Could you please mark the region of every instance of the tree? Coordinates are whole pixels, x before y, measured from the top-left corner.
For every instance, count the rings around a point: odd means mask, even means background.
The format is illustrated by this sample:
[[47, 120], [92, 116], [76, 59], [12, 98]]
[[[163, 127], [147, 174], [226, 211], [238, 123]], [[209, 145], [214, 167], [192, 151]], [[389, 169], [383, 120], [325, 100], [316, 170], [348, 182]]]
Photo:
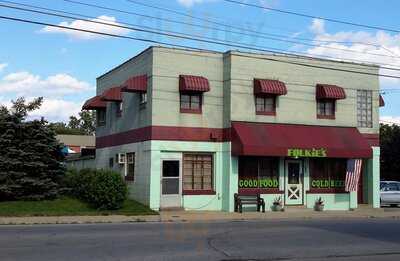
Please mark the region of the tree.
[[20, 98], [13, 102], [12, 108], [8, 109], [4, 106], [0, 106], [0, 201], [9, 200], [36, 200], [54, 198], [58, 195], [59, 189], [59, 182], [65, 171], [63, 164], [62, 146], [56, 139], [56, 135], [54, 131], [44, 119], [29, 121], [26, 120], [28, 113], [40, 107], [44, 99], [38, 98], [31, 102], [27, 103], [24, 98]]
[[400, 126], [394, 125], [381, 124], [380, 129], [380, 135], [381, 157], [381, 180], [400, 180], [400, 156], [399, 158], [400, 152]]
[[62, 122], [52, 123], [50, 124], [51, 126], [57, 134], [61, 134], [82, 135], [93, 135], [95, 131], [96, 125], [96, 116], [94, 112], [84, 111], [79, 112], [79, 117], [71, 116], [70, 117], [68, 124], [66, 124]]

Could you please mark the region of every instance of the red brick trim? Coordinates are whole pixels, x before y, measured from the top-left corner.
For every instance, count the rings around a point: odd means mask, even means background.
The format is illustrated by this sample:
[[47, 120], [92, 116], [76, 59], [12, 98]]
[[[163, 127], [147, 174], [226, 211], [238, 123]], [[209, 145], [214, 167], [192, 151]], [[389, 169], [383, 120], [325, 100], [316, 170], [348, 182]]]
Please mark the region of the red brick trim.
[[213, 190], [185, 190], [181, 193], [184, 195], [214, 195], [217, 193]]
[[335, 115], [317, 115], [317, 119], [324, 119], [335, 120], [335, 118], [336, 120]]
[[239, 188], [238, 191], [239, 194], [243, 195], [252, 194], [252, 195], [257, 194], [282, 194], [285, 192], [283, 191], [282, 191], [277, 188], [266, 189], [262, 188], [262, 189], [255, 188], [247, 189]]
[[272, 116], [276, 116], [276, 111], [268, 111], [270, 112], [264, 111], [256, 111], [256, 115]]
[[345, 190], [329, 189], [312, 189], [308, 191], [306, 191], [306, 194], [347, 194], [350, 192], [343, 191]]
[[195, 114], [202, 114], [202, 110], [201, 107], [198, 109], [185, 109], [181, 108], [180, 111], [180, 113], [184, 113]]
[[224, 128], [211, 128], [189, 127], [178, 127], [156, 126], [150, 126], [146, 127], [140, 128], [128, 131], [105, 136], [99, 137], [96, 138], [96, 148], [103, 148], [122, 145], [125, 144], [140, 142], [150, 140], [163, 140], [186, 141], [190, 141], [219, 142], [230, 141], [230, 128], [222, 129]]

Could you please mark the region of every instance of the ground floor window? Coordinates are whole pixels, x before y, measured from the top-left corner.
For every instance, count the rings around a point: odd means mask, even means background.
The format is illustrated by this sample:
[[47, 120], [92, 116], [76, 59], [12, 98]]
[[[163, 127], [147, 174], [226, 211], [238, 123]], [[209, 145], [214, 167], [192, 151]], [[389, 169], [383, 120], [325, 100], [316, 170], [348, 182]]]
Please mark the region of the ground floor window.
[[186, 154], [186, 152], [183, 156], [183, 194], [198, 194], [213, 193], [214, 191], [213, 182], [213, 154]]
[[242, 193], [250, 192], [265, 193], [275, 193], [279, 188], [279, 158], [275, 157], [239, 157], [239, 192]]
[[135, 168], [135, 153], [131, 152], [133, 153], [127, 153], [126, 156], [126, 172], [125, 179], [130, 181], [134, 181], [135, 175], [134, 176]]
[[319, 158], [317, 159], [310, 159], [310, 191], [321, 192], [344, 192], [345, 184], [346, 169], [347, 159], [323, 159]]

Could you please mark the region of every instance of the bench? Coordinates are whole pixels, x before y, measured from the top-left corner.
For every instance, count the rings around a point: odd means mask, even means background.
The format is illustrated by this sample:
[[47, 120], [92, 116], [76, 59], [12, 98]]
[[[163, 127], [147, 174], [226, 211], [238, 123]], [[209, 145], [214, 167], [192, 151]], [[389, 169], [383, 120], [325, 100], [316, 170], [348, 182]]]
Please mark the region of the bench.
[[265, 212], [265, 203], [263, 198], [261, 198], [259, 194], [249, 195], [240, 195], [236, 193], [234, 195], [234, 201], [235, 212], [237, 212], [242, 213], [242, 209], [243, 205], [256, 205], [257, 207], [257, 212], [260, 212], [261, 207], [262, 208], [262, 212]]

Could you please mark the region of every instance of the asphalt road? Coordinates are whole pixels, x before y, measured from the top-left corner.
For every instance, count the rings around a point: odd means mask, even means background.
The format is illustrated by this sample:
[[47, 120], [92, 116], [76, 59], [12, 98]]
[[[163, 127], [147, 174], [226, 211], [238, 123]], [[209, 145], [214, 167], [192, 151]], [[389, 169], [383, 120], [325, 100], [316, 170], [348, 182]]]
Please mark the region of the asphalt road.
[[323, 260], [400, 260], [400, 220], [367, 219], [359, 220], [318, 220], [282, 221], [203, 223], [142, 223], [120, 224], [78, 225], [20, 226], [0, 226], [0, 261], [16, 260], [33, 261], [39, 260], [66, 261], [117, 260], [209, 260]]

